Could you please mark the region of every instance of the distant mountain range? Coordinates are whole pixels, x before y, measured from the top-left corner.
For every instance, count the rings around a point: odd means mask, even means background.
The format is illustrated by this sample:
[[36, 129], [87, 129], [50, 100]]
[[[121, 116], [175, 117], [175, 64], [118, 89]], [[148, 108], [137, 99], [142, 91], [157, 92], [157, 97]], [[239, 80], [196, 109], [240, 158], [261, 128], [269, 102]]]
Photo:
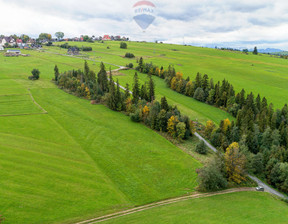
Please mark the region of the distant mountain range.
[[[258, 49], [258, 52], [261, 53], [276, 53], [283, 52], [283, 50], [274, 48], [268, 48], [264, 49]], [[250, 49], [248, 50], [252, 52], [254, 50], [255, 49]]]

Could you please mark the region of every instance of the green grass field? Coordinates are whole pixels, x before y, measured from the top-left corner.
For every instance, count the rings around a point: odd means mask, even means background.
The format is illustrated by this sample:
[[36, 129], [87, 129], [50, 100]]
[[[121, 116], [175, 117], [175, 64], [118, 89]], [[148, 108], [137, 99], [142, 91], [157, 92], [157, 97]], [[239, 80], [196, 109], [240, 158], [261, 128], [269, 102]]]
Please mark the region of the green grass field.
[[[93, 47], [93, 52], [85, 54], [92, 58], [97, 58], [104, 61], [122, 65], [132, 62], [135, 64], [136, 59], [126, 59], [119, 56], [124, 56], [126, 52], [132, 53], [137, 57], [143, 56], [146, 62], [152, 62], [157, 65], [166, 67], [170, 64], [174, 66], [177, 71], [183, 72], [185, 77], [189, 76], [194, 78], [197, 72], [210, 75], [208, 77], [213, 77], [214, 81], [222, 81], [224, 78], [230, 81], [239, 92], [243, 87], [248, 92], [252, 91], [256, 94], [259, 93], [267, 98], [269, 102], [273, 103], [275, 107], [282, 108], [287, 101], [288, 89], [288, 77], [287, 73], [288, 65], [288, 60], [273, 57], [265, 54], [255, 55], [251, 54], [247, 55], [240, 52], [232, 52], [206, 48], [187, 46], [166, 44], [146, 43], [128, 42], [128, 49], [119, 49], [120, 42], [107, 41], [104, 43], [84, 43], [70, 42], [71, 45], [88, 45]], [[110, 49], [106, 49], [109, 45]], [[60, 50], [65, 53], [65, 50]]]
[[[27, 51], [32, 56], [26, 57], [5, 58], [0, 54], [0, 83], [1, 95], [11, 95], [0, 97], [0, 108], [3, 113], [19, 113], [23, 110], [28, 110], [32, 113], [35, 108], [35, 104], [29, 104], [29, 88], [37, 103], [46, 110], [48, 114], [25, 116], [18, 116], [0, 117], [0, 213], [5, 219], [5, 223], [65, 223], [105, 214], [126, 208], [170, 197], [178, 196], [193, 190], [197, 184], [195, 169], [201, 166], [200, 163], [158, 134], [143, 125], [131, 122], [128, 116], [112, 111], [101, 105], [91, 105], [89, 101], [70, 95], [59, 89], [50, 81], [53, 77], [53, 68], [56, 63], [61, 71], [82, 68], [84, 63], [83, 59], [77, 59], [39, 52]], [[41, 73], [39, 81], [31, 81], [27, 79], [33, 68], [39, 68]], [[88, 62], [95, 71], [99, 70], [99, 63]]]
[[165, 223], [166, 224], [170, 223], [177, 224], [191, 223], [196, 224], [231, 224], [229, 223], [238, 224], [270, 224], [272, 223], [283, 224], [287, 223], [288, 215], [288, 204], [275, 199], [266, 193], [252, 192], [239, 192], [237, 193], [232, 193], [224, 195], [220, 195], [204, 198], [193, 199], [168, 205], [158, 207], [117, 218], [102, 222], [104, 224], [122, 224], [120, 223], [130, 224], [134, 223], [141, 224]]
[[[198, 71], [211, 75], [216, 81], [226, 77], [238, 90], [244, 87], [264, 95], [278, 107], [284, 104], [288, 91], [286, 70], [288, 66], [287, 61], [263, 56], [245, 55], [209, 49], [161, 44], [129, 42], [126, 50], [119, 48], [119, 42], [105, 42], [104, 44], [72, 43], [80, 45], [91, 45], [94, 51], [75, 58], [62, 55], [68, 51], [54, 47], [45, 47], [46, 51], [21, 51], [31, 55], [30, 57], [5, 57], [0, 54], [0, 115], [10, 114], [35, 113], [42, 111], [27, 94], [31, 93], [36, 102], [49, 113], [26, 116], [18, 116], [0, 117], [0, 213], [5, 217], [5, 223], [68, 223], [113, 212], [127, 208], [171, 197], [179, 196], [191, 191], [197, 186], [195, 169], [201, 166], [200, 163], [158, 134], [143, 125], [131, 122], [129, 118], [123, 114], [112, 111], [101, 105], [91, 105], [89, 101], [72, 96], [57, 88], [51, 81], [54, 75], [53, 70], [56, 63], [61, 71], [83, 68], [84, 59], [88, 59], [89, 67], [97, 72], [101, 61], [106, 62], [106, 68], [118, 68], [110, 64], [125, 65], [136, 60], [121, 57], [128, 51], [138, 56], [144, 56], [146, 62], [152, 61], [156, 64], [167, 66], [172, 64], [186, 75], [195, 75]], [[170, 104], [176, 104], [183, 113], [204, 123], [209, 119], [217, 123], [221, 120], [231, 116], [220, 110], [174, 92], [165, 86], [164, 80], [154, 77], [157, 97], [166, 96]], [[120, 84], [131, 83], [134, 71], [126, 71], [124, 76], [118, 76]], [[38, 68], [41, 72], [39, 81], [31, 81], [27, 79], [33, 68]], [[272, 200], [267, 195], [259, 197], [257, 193], [256, 200]], [[216, 213], [212, 220], [223, 217], [221, 213]], [[141, 73], [140, 78], [142, 83], [148, 78]], [[223, 200], [229, 204], [232, 199], [225, 196]], [[208, 198], [206, 204], [212, 204], [217, 202]], [[276, 207], [284, 205], [273, 199]], [[189, 212], [197, 214], [197, 206]], [[247, 195], [246, 201], [255, 196]], [[203, 213], [203, 220], [208, 220]]]

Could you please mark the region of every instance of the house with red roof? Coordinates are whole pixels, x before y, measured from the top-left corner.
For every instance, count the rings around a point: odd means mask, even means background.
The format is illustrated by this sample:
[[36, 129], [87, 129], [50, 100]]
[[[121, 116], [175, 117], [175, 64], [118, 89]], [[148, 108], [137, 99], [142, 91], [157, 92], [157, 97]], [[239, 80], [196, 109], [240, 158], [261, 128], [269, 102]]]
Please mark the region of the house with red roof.
[[111, 40], [110, 36], [108, 35], [104, 35], [102, 39], [103, 40]]

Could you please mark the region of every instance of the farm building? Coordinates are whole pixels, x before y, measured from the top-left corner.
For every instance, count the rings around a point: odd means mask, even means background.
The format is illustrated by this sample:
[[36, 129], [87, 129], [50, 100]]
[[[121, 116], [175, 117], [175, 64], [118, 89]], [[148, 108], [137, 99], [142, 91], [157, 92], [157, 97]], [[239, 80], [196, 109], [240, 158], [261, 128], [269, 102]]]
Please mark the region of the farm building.
[[103, 40], [111, 40], [110, 36], [108, 35], [104, 35], [102, 39]]
[[8, 53], [21, 54], [21, 51], [19, 50], [7, 50], [7, 54]]
[[72, 47], [68, 49], [67, 54], [70, 55], [79, 55], [79, 49], [75, 47]]

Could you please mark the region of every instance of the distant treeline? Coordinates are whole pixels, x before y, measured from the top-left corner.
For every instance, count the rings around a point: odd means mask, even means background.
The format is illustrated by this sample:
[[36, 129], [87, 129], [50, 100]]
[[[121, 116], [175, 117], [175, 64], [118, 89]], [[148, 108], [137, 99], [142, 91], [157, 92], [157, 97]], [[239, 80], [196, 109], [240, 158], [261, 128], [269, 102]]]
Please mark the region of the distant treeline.
[[165, 79], [168, 87], [175, 91], [184, 95], [192, 97], [197, 100], [219, 108], [228, 112], [236, 118], [236, 122], [230, 122], [228, 119], [221, 121], [219, 128], [215, 128], [215, 125], [209, 121], [206, 125], [206, 129], [203, 133], [211, 142], [216, 147], [225, 151], [230, 144], [238, 141], [241, 151], [246, 153], [248, 169], [258, 175], [266, 176], [267, 182], [288, 193], [288, 108], [286, 103], [282, 109], [274, 109], [272, 103], [268, 104], [265, 97], [261, 98], [258, 93], [256, 97], [253, 93], [246, 94], [244, 89], [236, 93], [232, 84], [225, 80], [216, 83], [206, 75], [197, 74], [194, 80], [188, 77], [184, 80], [183, 74], [175, 71], [174, 67], [170, 66], [165, 70], [156, 66], [151, 63], [145, 63], [141, 57], [135, 70]]

